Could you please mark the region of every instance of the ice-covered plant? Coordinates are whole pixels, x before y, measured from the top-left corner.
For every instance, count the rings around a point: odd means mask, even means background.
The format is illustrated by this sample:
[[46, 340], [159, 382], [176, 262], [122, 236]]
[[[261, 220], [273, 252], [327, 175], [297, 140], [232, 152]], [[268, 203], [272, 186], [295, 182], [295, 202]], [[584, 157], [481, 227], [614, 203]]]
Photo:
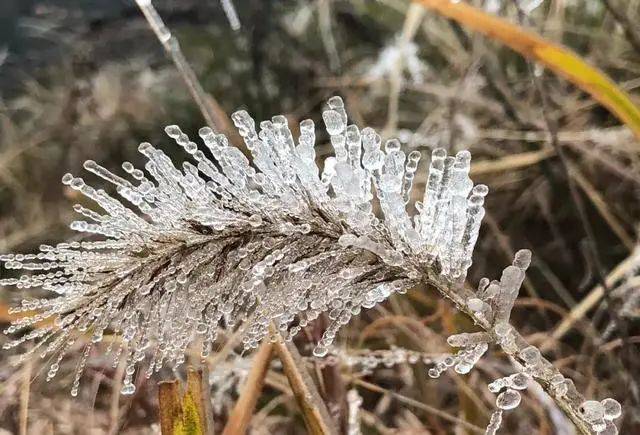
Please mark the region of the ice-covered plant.
[[188, 349], [198, 345], [203, 356], [207, 356], [221, 329], [241, 331], [245, 349], [255, 348], [263, 339], [279, 340], [272, 327], [287, 341], [324, 312], [331, 321], [313, 350], [316, 357], [325, 357], [338, 331], [354, 315], [422, 282], [432, 286], [474, 320], [482, 332], [452, 336], [448, 343], [462, 349], [448, 360], [438, 363], [429, 374], [435, 377], [452, 365], [458, 373], [467, 373], [492, 343], [501, 347], [527, 375], [539, 382], [583, 431], [608, 428], [596, 407], [583, 399], [563, 376], [509, 325], [510, 312], [532, 255], [520, 250], [499, 281], [482, 280], [476, 293], [463, 286], [484, 213], [483, 204], [488, 187], [473, 184], [469, 177], [470, 155], [466, 150], [449, 157], [444, 149], [433, 150], [423, 200], [412, 201], [412, 185], [421, 155], [417, 150], [405, 155], [398, 140], [383, 141], [373, 129], [349, 125], [342, 98], [332, 97], [322, 115], [335, 154], [316, 166], [316, 128], [312, 120], [301, 121], [299, 138], [294, 138], [284, 115], [256, 124], [244, 110], [231, 117], [245, 143], [246, 153], [207, 126], [199, 131], [204, 148], [191, 141], [176, 125], [167, 127], [166, 132], [190, 157], [177, 167], [163, 151], [146, 142], [138, 148], [147, 160], [144, 171], [125, 161], [122, 177], [92, 161], [85, 162], [85, 169], [112, 184], [114, 192], [96, 189], [69, 173], [61, 181], [97, 204], [98, 210], [77, 204], [74, 208], [84, 219], [72, 222], [71, 228], [91, 236], [84, 240], [41, 246], [38, 254], [8, 254], [0, 257], [6, 268], [27, 271], [23, 276], [0, 279], [0, 284], [51, 291], [58, 297], [24, 300], [14, 312], [37, 312], [15, 321], [5, 332], [18, 335], [6, 348], [34, 341], [29, 352], [52, 358], [47, 379], [53, 379], [66, 352], [86, 334], [90, 337], [78, 365], [72, 389], [75, 395], [92, 345], [101, 341], [106, 333], [116, 337], [109, 349], [116, 362], [126, 360], [126, 372], [122, 392], [130, 395], [135, 389], [133, 378], [137, 367], [146, 367], [146, 377], [166, 365], [180, 366]]

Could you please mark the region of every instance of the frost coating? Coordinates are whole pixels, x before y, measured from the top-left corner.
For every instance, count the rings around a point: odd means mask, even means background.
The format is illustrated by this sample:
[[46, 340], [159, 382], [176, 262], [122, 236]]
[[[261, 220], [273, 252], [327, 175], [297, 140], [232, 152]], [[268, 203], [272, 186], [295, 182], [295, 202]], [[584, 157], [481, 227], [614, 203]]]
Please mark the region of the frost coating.
[[[257, 124], [245, 111], [234, 112], [232, 119], [244, 141], [248, 154], [230, 144], [227, 138], [206, 127], [198, 132], [205, 147], [195, 144], [177, 125], [167, 126], [166, 133], [190, 156], [178, 166], [162, 151], [146, 142], [138, 148], [147, 160], [143, 169], [125, 161], [121, 176], [90, 160], [84, 169], [113, 185], [107, 190], [93, 188], [82, 179], [66, 173], [62, 182], [97, 204], [96, 210], [79, 204], [73, 208], [82, 218], [71, 223], [71, 228], [92, 236], [84, 240], [41, 247], [39, 254], [1, 255], [6, 268], [26, 271], [22, 277], [1, 279], [0, 284], [26, 288], [39, 287], [59, 295], [52, 299], [25, 300], [14, 312], [33, 310], [39, 314], [16, 321], [6, 332], [19, 335], [7, 348], [29, 341], [37, 343], [31, 352], [39, 352], [52, 358], [48, 379], [55, 377], [62, 357], [81, 333], [93, 337], [80, 360], [73, 388], [75, 393], [92, 344], [100, 342], [106, 333], [122, 337], [121, 344], [109, 349], [116, 361], [127, 360], [123, 393], [133, 394], [135, 369], [144, 360], [148, 377], [165, 365], [176, 366], [184, 362], [186, 349], [195, 341], [201, 342], [203, 355], [208, 354], [221, 329], [242, 329], [244, 348], [255, 348], [268, 334], [272, 323], [287, 340], [325, 311], [331, 321], [313, 354], [325, 356], [338, 331], [353, 315], [413, 286], [426, 275], [447, 285], [464, 280], [478, 234], [487, 186], [474, 186], [469, 177], [470, 154], [465, 150], [451, 157], [441, 148], [433, 152], [424, 199], [410, 208], [411, 190], [420, 155], [414, 151], [407, 156], [396, 139], [383, 142], [375, 131], [349, 124], [342, 99], [333, 96], [323, 116], [335, 153], [318, 168], [315, 157], [315, 125], [310, 119], [300, 122], [300, 137], [294, 138], [284, 115]], [[474, 349], [460, 367], [464, 371], [487, 344]], [[54, 324], [24, 333], [31, 326], [50, 317]]]

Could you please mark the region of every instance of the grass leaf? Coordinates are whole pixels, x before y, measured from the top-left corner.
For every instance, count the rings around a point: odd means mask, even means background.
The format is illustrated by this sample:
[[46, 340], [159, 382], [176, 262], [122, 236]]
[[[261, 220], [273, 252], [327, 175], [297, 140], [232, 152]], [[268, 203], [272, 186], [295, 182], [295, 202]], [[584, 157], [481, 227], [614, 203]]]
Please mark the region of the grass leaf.
[[186, 390], [182, 396], [180, 382], [177, 380], [166, 382], [160, 382], [158, 392], [161, 432], [164, 435], [203, 435], [207, 432], [206, 427], [205, 412], [203, 408], [202, 393], [202, 382], [201, 373], [189, 368], [187, 377]]
[[288, 380], [296, 400], [301, 409], [302, 414], [309, 433], [315, 435], [337, 434], [338, 432], [322, 399], [296, 347], [293, 343], [279, 341], [275, 343], [275, 349], [278, 356], [282, 363], [284, 373]]

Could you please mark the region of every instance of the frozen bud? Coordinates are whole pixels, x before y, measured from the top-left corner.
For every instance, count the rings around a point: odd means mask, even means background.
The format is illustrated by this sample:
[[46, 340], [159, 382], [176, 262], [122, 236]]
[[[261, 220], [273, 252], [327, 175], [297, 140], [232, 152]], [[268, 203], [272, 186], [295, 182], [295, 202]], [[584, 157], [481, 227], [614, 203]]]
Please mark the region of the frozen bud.
[[541, 360], [541, 353], [536, 347], [532, 346], [528, 346], [528, 347], [524, 349], [520, 352], [520, 356], [524, 361], [526, 366], [531, 367], [537, 365]]
[[478, 285], [478, 293], [482, 293], [487, 288], [490, 283], [490, 279], [485, 277], [481, 278]]
[[530, 250], [526, 249], [522, 249], [517, 252], [514, 257], [513, 266], [515, 266], [522, 270], [526, 270], [529, 266], [531, 262], [532, 254]]
[[486, 196], [488, 194], [489, 190], [488, 186], [487, 186], [483, 184], [479, 184], [475, 186], [474, 186], [472, 190], [472, 194], [475, 195], [482, 197]]
[[498, 396], [496, 400], [496, 405], [499, 409], [506, 410], [510, 410], [516, 408], [520, 404], [521, 400], [521, 395], [519, 392], [512, 389], [507, 389]]
[[320, 344], [317, 344], [313, 350], [313, 355], [317, 357], [322, 357], [326, 356], [328, 352], [328, 348], [327, 347]]
[[74, 178], [72, 174], [68, 173], [67, 173], [63, 175], [62, 179], [62, 183], [65, 185], [70, 185], [72, 182]]
[[388, 154], [400, 151], [401, 147], [401, 144], [399, 140], [395, 139], [389, 139], [385, 144], [385, 152]]
[[413, 162], [417, 164], [421, 158], [421, 154], [420, 151], [414, 150], [409, 153], [408, 158], [407, 156], [408, 161]]
[[589, 400], [582, 403], [580, 407], [581, 412], [586, 421], [593, 422], [600, 420], [604, 417], [605, 413], [604, 406], [600, 402], [593, 400]]
[[522, 373], [516, 373], [518, 374], [514, 374], [509, 377], [511, 387], [514, 389], [519, 390], [523, 390], [527, 388], [528, 382], [530, 378], [528, 374]]
[[179, 127], [176, 125], [170, 125], [165, 127], [165, 131], [168, 136], [172, 138], [177, 138], [182, 134], [183, 134]]
[[334, 109], [338, 111], [340, 111], [344, 109], [344, 103], [343, 99], [339, 96], [333, 96], [328, 99], [327, 104], [329, 108]]
[[248, 220], [249, 224], [253, 227], [258, 227], [262, 225], [262, 220], [261, 216], [257, 214], [254, 214], [250, 216]]
[[467, 301], [467, 306], [470, 310], [474, 312], [479, 312], [483, 310], [484, 304], [481, 299], [477, 298], [469, 298]]
[[444, 160], [447, 156], [447, 151], [443, 148], [437, 148], [432, 151], [432, 160]]
[[622, 408], [619, 402], [614, 399], [610, 398], [606, 398], [600, 402], [604, 410], [604, 418], [608, 420], [612, 420], [616, 419], [620, 417], [622, 413]]
[[489, 342], [490, 338], [487, 333], [481, 332], [475, 333], [463, 333], [452, 335], [447, 338], [447, 342], [450, 346], [457, 347], [465, 347], [482, 343]]
[[433, 378], [437, 378], [440, 376], [441, 372], [436, 368], [430, 368], [428, 371], [428, 373], [429, 377]]

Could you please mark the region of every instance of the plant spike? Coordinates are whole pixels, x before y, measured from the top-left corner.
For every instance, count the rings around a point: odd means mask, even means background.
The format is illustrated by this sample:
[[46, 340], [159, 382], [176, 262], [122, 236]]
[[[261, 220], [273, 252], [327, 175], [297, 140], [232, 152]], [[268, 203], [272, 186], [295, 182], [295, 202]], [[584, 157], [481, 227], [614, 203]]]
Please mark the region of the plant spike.
[[[450, 365], [460, 374], [468, 373], [493, 342], [497, 344], [545, 388], [582, 431], [609, 430], [620, 405], [608, 398], [601, 419], [599, 407], [583, 400], [569, 379], [559, 379], [560, 373], [518, 334], [509, 323], [510, 313], [532, 256], [528, 250], [519, 251], [499, 281], [482, 280], [477, 293], [463, 287], [484, 212], [483, 205], [488, 189], [469, 180], [470, 154], [464, 150], [451, 157], [441, 148], [433, 150], [423, 201], [415, 203], [416, 213], [410, 213], [411, 190], [420, 155], [415, 151], [406, 155], [397, 140], [391, 138], [384, 145], [375, 130], [350, 125], [341, 97], [331, 97], [322, 116], [335, 153], [324, 161], [321, 171], [315, 160], [315, 125], [310, 119], [300, 122], [300, 136], [295, 140], [284, 115], [258, 124], [243, 110], [231, 116], [251, 155], [251, 159], [208, 126], [199, 131], [206, 153], [174, 124], [164, 130], [190, 157], [178, 167], [165, 153], [147, 142], [138, 147], [147, 160], [142, 171], [126, 161], [122, 166], [127, 178], [112, 172], [93, 161], [85, 162], [85, 169], [113, 185], [114, 194], [89, 186], [82, 178], [64, 174], [63, 183], [96, 203], [99, 208], [73, 207], [83, 218], [71, 223], [71, 228], [91, 236], [84, 240], [41, 246], [38, 254], [1, 254], [6, 269], [27, 271], [23, 276], [0, 279], [0, 285], [45, 289], [57, 297], [25, 300], [12, 312], [25, 313], [4, 332], [20, 336], [4, 345], [7, 349], [34, 342], [26, 356], [38, 352], [53, 359], [46, 379], [55, 378], [61, 359], [83, 334], [91, 338], [78, 365], [71, 392], [77, 394], [80, 378], [93, 344], [102, 341], [106, 331], [122, 339], [120, 346], [108, 348], [117, 365], [121, 359], [126, 365], [122, 394], [135, 393], [134, 374], [144, 360], [147, 378], [167, 365], [176, 368], [184, 363], [186, 350], [198, 342], [203, 357], [207, 356], [221, 329], [240, 331], [244, 349], [254, 349], [264, 340], [290, 340], [323, 312], [331, 320], [312, 353], [317, 357], [326, 356], [340, 328], [356, 314], [422, 282], [431, 285], [473, 319], [484, 332], [450, 337], [450, 343], [463, 348], [455, 355], [437, 363], [428, 373], [435, 378]], [[508, 390], [497, 405], [507, 410], [516, 403], [517, 390]], [[492, 418], [493, 428], [499, 426], [501, 412]], [[53, 324], [24, 333], [50, 319]], [[279, 333], [269, 332], [272, 324]]]

